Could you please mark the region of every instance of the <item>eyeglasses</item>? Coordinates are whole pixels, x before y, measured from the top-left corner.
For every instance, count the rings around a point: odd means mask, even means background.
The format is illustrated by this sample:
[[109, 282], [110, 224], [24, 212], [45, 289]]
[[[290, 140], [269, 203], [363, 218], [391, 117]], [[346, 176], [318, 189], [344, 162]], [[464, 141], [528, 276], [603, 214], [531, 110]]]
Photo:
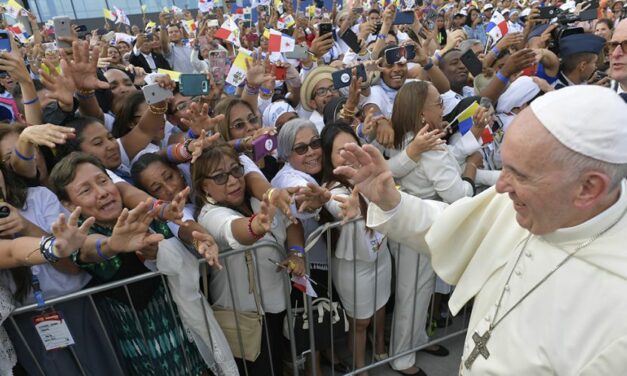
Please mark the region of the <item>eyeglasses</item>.
[[294, 146], [292, 150], [297, 154], [299, 155], [305, 155], [310, 147], [312, 150], [319, 149], [321, 146], [321, 141], [319, 138], [315, 138], [308, 144], [301, 143]]
[[252, 125], [257, 124], [258, 124], [259, 120], [259, 118], [253, 114], [250, 114], [247, 119], [246, 121], [240, 120], [235, 122], [229, 127], [230, 129], [243, 130], [246, 126], [247, 123]]
[[619, 46], [620, 46], [623, 53], [627, 53], [627, 40], [622, 40], [624, 41], [611, 41], [606, 43], [606, 45], [611, 53], [612, 52]]
[[213, 180], [215, 184], [219, 185], [223, 185], [227, 183], [229, 176], [233, 176], [235, 179], [240, 178], [245, 175], [244, 174], [244, 170], [243, 166], [239, 165], [230, 170], [230, 171], [218, 174], [211, 176], [207, 176], [206, 178]]
[[338, 91], [334, 86], [330, 86], [328, 87], [322, 87], [315, 90], [314, 94], [314, 98], [317, 96], [323, 96], [327, 94], [328, 93], [334, 94], [338, 92]]

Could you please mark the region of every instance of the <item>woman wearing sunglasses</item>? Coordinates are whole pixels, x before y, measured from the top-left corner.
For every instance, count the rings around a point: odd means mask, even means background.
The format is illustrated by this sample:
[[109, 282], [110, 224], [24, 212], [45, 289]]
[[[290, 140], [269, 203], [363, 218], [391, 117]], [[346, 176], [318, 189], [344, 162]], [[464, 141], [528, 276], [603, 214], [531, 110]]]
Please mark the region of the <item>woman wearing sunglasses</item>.
[[[219, 102], [214, 110], [214, 116], [224, 115], [224, 119], [218, 123], [218, 130], [224, 139], [232, 145], [237, 153], [245, 154], [255, 160], [253, 149], [255, 140], [275, 134], [276, 128], [261, 128], [261, 120], [257, 112], [248, 102], [236, 97], [228, 97]], [[270, 180], [275, 176], [280, 167], [276, 159], [269, 155], [263, 158], [260, 158], [257, 162], [266, 178]]]
[[[292, 207], [292, 214], [302, 223], [306, 240], [320, 225], [319, 216], [322, 207], [331, 197], [329, 191], [319, 186], [322, 172], [322, 143], [315, 124], [309, 120], [299, 119], [293, 119], [283, 125], [278, 138], [278, 153], [279, 159], [286, 163], [271, 182], [273, 187], [301, 187]], [[328, 260], [326, 242], [319, 241], [307, 252], [310, 269], [310, 275], [316, 281], [328, 281]], [[335, 370], [343, 373], [350, 372], [350, 368], [340, 363], [338, 356], [333, 356], [338, 363], [333, 365]], [[331, 296], [326, 288], [319, 284], [314, 286], [318, 296]], [[330, 344], [317, 344], [317, 348], [330, 348]], [[330, 352], [324, 354], [327, 361], [332, 358]], [[317, 354], [315, 362], [319, 362], [319, 354]], [[332, 296], [338, 296], [335, 292]]]
[[[262, 375], [281, 374], [283, 350], [282, 326], [287, 304], [284, 287], [284, 275], [270, 260], [283, 260], [280, 264], [282, 269], [297, 276], [305, 274], [302, 254], [304, 239], [299, 225], [292, 223], [269, 203], [274, 191], [269, 191], [261, 202], [248, 194], [244, 171], [237, 154], [229, 145], [224, 144], [205, 151], [192, 167], [193, 184], [197, 206], [201, 209], [197, 222], [214, 237], [220, 249], [248, 250], [228, 257], [222, 262], [225, 267], [224, 271], [211, 274], [209, 289], [214, 305], [229, 309], [236, 307], [239, 312], [258, 312], [263, 314], [264, 321], [260, 355], [253, 361], [235, 358], [241, 374]], [[276, 242], [278, 246], [259, 246], [250, 250], [260, 240]], [[235, 350], [236, 343], [231, 343], [231, 348]], [[283, 249], [288, 250], [286, 259]]]

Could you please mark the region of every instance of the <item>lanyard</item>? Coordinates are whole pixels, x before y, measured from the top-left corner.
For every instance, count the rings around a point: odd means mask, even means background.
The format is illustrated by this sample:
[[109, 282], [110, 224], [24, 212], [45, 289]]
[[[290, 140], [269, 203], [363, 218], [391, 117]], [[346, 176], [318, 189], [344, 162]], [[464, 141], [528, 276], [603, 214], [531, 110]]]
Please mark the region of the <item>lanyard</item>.
[[33, 273], [31, 283], [33, 288], [33, 292], [38, 308], [43, 308], [45, 305], [45, 301], [44, 299], [42, 290], [41, 290], [39, 281], [38, 277], [34, 274]]

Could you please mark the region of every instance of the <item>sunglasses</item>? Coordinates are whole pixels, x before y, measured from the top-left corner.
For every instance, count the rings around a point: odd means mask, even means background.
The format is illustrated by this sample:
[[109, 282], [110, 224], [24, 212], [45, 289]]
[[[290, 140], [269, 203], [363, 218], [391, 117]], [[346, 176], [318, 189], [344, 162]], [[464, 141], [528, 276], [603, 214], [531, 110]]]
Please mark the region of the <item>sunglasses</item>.
[[317, 89], [313, 94], [314, 94], [314, 98], [318, 96], [323, 96], [327, 94], [328, 93], [336, 94], [338, 91], [332, 84], [332, 86], [326, 87], [322, 87]]
[[306, 154], [310, 147], [313, 150], [321, 148], [321, 139], [317, 138], [313, 140], [308, 144], [301, 143], [294, 146], [292, 150], [298, 155], [302, 155]]
[[619, 46], [620, 46], [623, 53], [627, 53], [627, 40], [622, 40], [624, 41], [611, 41], [606, 43], [606, 45], [611, 53], [612, 52]]
[[238, 165], [234, 167], [229, 171], [211, 176], [207, 176], [206, 178], [213, 180], [215, 184], [219, 185], [223, 185], [227, 183], [229, 176], [232, 176], [237, 179], [244, 176], [244, 166]]
[[230, 129], [243, 130], [246, 126], [246, 124], [250, 124], [253, 125], [258, 124], [259, 120], [259, 118], [253, 114], [249, 115], [246, 121], [240, 120], [235, 122], [229, 127]]

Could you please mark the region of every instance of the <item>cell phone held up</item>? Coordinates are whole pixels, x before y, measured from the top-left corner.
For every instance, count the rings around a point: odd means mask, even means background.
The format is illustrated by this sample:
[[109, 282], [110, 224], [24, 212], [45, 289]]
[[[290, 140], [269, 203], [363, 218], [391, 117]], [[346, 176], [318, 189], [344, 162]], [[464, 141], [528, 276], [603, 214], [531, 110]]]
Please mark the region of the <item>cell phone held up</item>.
[[58, 16], [53, 18], [53, 27], [54, 27], [56, 43], [58, 48], [71, 48], [70, 43], [64, 41], [60, 41], [59, 37], [72, 37], [72, 32], [71, 28], [70, 19], [68, 16]]
[[209, 90], [210, 86], [208, 78], [205, 74], [181, 74], [179, 79], [180, 91], [182, 95], [187, 96], [205, 96], [209, 94]]
[[415, 59], [416, 53], [415, 46], [411, 44], [405, 46], [401, 47], [397, 47], [386, 50], [385, 55], [385, 60], [388, 65], [392, 65], [400, 62], [402, 58], [405, 58], [405, 62]]
[[415, 19], [415, 15], [414, 11], [405, 11], [401, 12], [397, 12], [395, 18], [393, 22], [393, 25], [410, 25], [414, 23]]
[[460, 59], [463, 64], [471, 74], [475, 77], [482, 73], [483, 69], [482, 63], [475, 54], [473, 50], [469, 49], [465, 53], [461, 55]]
[[173, 91], [160, 87], [158, 83], [154, 83], [156, 84], [147, 85], [142, 88], [143, 93], [147, 104], [150, 105], [154, 105], [158, 103], [162, 102], [169, 98], [173, 96]]
[[[352, 68], [348, 68], [332, 73], [332, 79], [335, 89], [340, 89], [346, 87], [350, 85], [353, 77], [352, 74]], [[366, 82], [368, 79], [364, 64], [361, 64], [356, 67], [357, 72], [357, 78], [362, 78], [362, 82]]]
[[0, 51], [12, 52], [11, 51], [11, 43], [10, 36], [8, 32], [4, 30], [0, 30]]
[[545, 6], [539, 8], [539, 14], [538, 18], [541, 19], [551, 19], [557, 16], [558, 14], [557, 10], [558, 8], [554, 6]]
[[319, 36], [322, 36], [329, 33], [332, 33], [333, 27], [334, 26], [330, 23], [320, 23], [319, 26]]
[[277, 135], [272, 135], [267, 134], [258, 138], [253, 141], [253, 150], [254, 160], [257, 161], [272, 153], [272, 151], [277, 150]]

